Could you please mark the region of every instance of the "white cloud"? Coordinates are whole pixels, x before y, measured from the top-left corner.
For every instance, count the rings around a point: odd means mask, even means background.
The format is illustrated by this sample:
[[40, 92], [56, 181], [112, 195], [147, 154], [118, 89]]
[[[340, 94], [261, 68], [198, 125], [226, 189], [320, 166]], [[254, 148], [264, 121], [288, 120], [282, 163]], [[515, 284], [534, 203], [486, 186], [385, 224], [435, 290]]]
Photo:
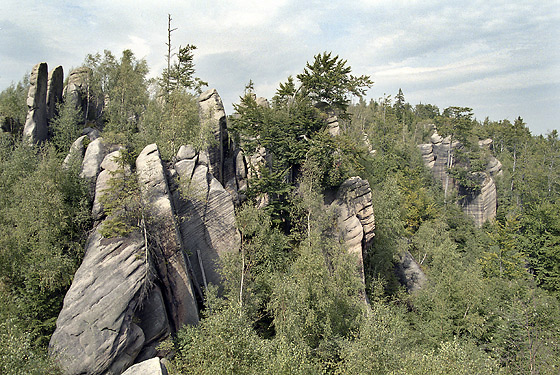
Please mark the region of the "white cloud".
[[488, 109], [494, 101], [496, 107], [513, 109], [515, 105], [503, 103], [528, 103], [524, 108], [530, 111], [530, 103], [534, 103], [541, 122], [545, 122], [542, 112], [555, 121], [556, 113], [537, 107], [542, 100], [537, 90], [531, 91], [531, 97], [525, 97], [528, 88], [548, 84], [547, 96], [560, 92], [558, 75], [560, 56], [560, 5], [554, 0], [483, 1], [451, 2], [440, 0], [408, 1], [357, 0], [353, 2], [280, 0], [276, 1], [239, 0], [225, 1], [119, 0], [95, 0], [71, 3], [64, 0], [41, 2], [37, 0], [4, 0], [0, 17], [0, 90], [18, 79], [37, 62], [46, 60], [51, 65], [63, 64], [66, 71], [80, 64], [86, 54], [109, 49], [117, 56], [125, 48], [131, 48], [138, 58], [145, 57], [155, 76], [160, 73], [165, 63], [168, 12], [173, 16], [173, 45], [196, 44], [195, 61], [200, 76], [219, 89], [227, 108], [236, 100], [249, 79], [253, 79], [260, 95], [272, 96], [279, 81], [302, 70], [306, 62], [319, 52], [330, 50], [348, 60], [355, 74], [371, 74], [376, 83], [370, 91], [372, 97], [380, 97], [382, 92], [396, 93], [401, 86], [408, 99], [425, 102], [441, 100], [433, 103], [442, 107], [453, 99], [453, 105], [470, 105], [475, 95], [484, 96]]

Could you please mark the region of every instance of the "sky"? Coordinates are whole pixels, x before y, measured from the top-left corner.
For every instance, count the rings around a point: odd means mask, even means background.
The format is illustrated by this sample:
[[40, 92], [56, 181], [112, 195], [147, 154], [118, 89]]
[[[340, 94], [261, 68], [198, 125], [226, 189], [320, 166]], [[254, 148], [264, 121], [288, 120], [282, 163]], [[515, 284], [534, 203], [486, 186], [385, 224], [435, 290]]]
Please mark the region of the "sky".
[[195, 53], [196, 75], [217, 89], [229, 115], [249, 81], [253, 80], [256, 94], [271, 99], [279, 84], [303, 71], [306, 63], [322, 52], [331, 52], [347, 61], [354, 75], [369, 75], [375, 83], [367, 93], [367, 99], [378, 99], [388, 95], [395, 96], [400, 88], [409, 104], [433, 104], [442, 109], [451, 106], [471, 107], [478, 120], [514, 120], [520, 115], [535, 136], [560, 127], [560, 0], [487, 0], [481, 1], [417, 0], [355, 0], [351, 1], [251, 0], [153, 0], [47, 0], [2, 0], [0, 7], [0, 91], [21, 79], [39, 62], [47, 62], [50, 69], [62, 64], [66, 77], [71, 69], [80, 66], [87, 54], [109, 50], [119, 57], [123, 49], [131, 49], [137, 58], [146, 59], [152, 77], [158, 76], [166, 65], [167, 16], [172, 15], [172, 42], [174, 46], [193, 44], [197, 46]]

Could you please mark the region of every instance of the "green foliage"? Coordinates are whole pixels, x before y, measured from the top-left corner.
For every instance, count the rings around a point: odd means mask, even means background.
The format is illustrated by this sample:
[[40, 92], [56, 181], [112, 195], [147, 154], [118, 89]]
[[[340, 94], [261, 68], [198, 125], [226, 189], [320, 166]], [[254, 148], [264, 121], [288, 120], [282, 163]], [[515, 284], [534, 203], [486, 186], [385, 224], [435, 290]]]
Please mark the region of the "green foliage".
[[24, 79], [16, 84], [13, 83], [0, 93], [0, 128], [15, 135], [21, 133], [26, 120], [27, 110], [28, 110], [26, 102], [29, 88], [29, 84], [27, 74]]
[[130, 167], [131, 155], [128, 151], [121, 149], [119, 157], [114, 160], [119, 166], [118, 170], [110, 172], [111, 176], [108, 182], [108, 188], [102, 191], [102, 194], [99, 200], [107, 217], [103, 222], [100, 232], [106, 238], [125, 236], [129, 234], [136, 228], [140, 227], [143, 219], [144, 211], [137, 179], [136, 174], [132, 173]]
[[349, 95], [363, 96], [368, 88], [373, 84], [369, 77], [363, 75], [358, 77], [351, 75], [351, 67], [346, 65], [348, 61], [340, 59], [338, 56], [333, 57], [331, 52], [325, 52], [315, 56], [312, 64], [307, 63], [303, 73], [297, 75], [297, 79], [301, 82], [301, 89], [315, 104], [320, 103], [325, 103], [339, 112], [337, 113], [343, 118], [349, 103]]
[[51, 141], [59, 152], [67, 152], [72, 144], [81, 134], [83, 126], [83, 115], [80, 109], [76, 107], [74, 103], [70, 100], [66, 100], [63, 102], [58, 104], [58, 115], [49, 123], [50, 131], [52, 132]]
[[185, 47], [180, 46], [177, 55], [177, 59], [169, 69], [164, 69], [160, 82], [161, 88], [165, 91], [167, 95], [176, 90], [183, 91], [188, 89], [192, 89], [196, 92], [200, 93], [202, 87], [207, 86], [207, 83], [196, 77], [194, 77], [195, 69], [193, 52], [197, 47], [188, 43]]
[[18, 317], [24, 330], [29, 333], [34, 343], [45, 344], [54, 327], [55, 320], [61, 307], [63, 297], [82, 258], [83, 246], [90, 221], [89, 206], [86, 193], [86, 187], [79, 177], [77, 170], [63, 170], [52, 148], [48, 148], [36, 154], [36, 150], [22, 144], [13, 148], [11, 153], [0, 161], [0, 176], [3, 186], [0, 196], [0, 282], [4, 284], [18, 310]]
[[512, 279], [527, 277], [528, 275], [525, 267], [526, 261], [526, 256], [522, 250], [527, 247], [528, 241], [521, 233], [521, 224], [518, 217], [507, 218], [505, 223], [498, 222], [493, 226], [493, 230], [489, 235], [495, 245], [484, 253], [483, 257], [480, 261], [484, 272], [487, 277], [500, 277]]
[[[33, 344], [33, 338], [31, 334], [20, 327], [16, 319], [12, 316], [1, 314], [2, 318], [0, 325], [0, 373], [7, 375], [18, 375], [22, 374], [39, 375], [53, 375], [62, 373], [52, 362], [48, 357], [44, 350], [36, 348]], [[2, 304], [7, 304], [13, 302], [0, 297]]]
[[209, 140], [213, 134], [199, 123], [197, 100], [195, 96], [187, 92], [179, 90], [174, 90], [168, 96], [166, 101], [157, 100], [151, 100], [142, 116], [139, 126], [140, 132], [135, 135], [134, 142], [138, 151], [142, 149], [146, 144], [156, 143], [164, 160], [171, 160], [176, 154], [181, 145], [191, 144], [196, 150], [201, 150], [209, 145]]
[[102, 58], [100, 54], [88, 55], [85, 64], [93, 70], [91, 88], [94, 97], [103, 97], [106, 104], [104, 109], [105, 133], [113, 142], [126, 144], [130, 142], [133, 134], [137, 132], [138, 121], [148, 102], [147, 80], [148, 68], [145, 59], [137, 60], [131, 50], [123, 50], [120, 60], [117, 60], [111, 52], [106, 50]]

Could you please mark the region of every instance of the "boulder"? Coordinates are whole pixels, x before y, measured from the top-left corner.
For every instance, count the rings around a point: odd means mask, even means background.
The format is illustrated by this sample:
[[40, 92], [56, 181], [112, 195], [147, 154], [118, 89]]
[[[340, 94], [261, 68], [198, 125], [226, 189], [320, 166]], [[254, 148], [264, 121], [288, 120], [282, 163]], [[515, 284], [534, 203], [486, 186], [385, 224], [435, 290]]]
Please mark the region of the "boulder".
[[143, 202], [147, 209], [149, 229], [154, 237], [153, 241], [157, 243], [153, 250], [153, 256], [158, 275], [163, 285], [163, 294], [168, 310], [173, 331], [178, 331], [184, 324], [198, 324], [198, 311], [194, 295], [192, 290], [191, 281], [179, 232], [175, 220], [175, 214], [171, 200], [166, 174], [160, 156], [159, 150], [154, 143], [145, 147], [136, 160], [136, 169]]
[[47, 121], [49, 121], [53, 118], [58, 114], [58, 104], [62, 102], [63, 86], [64, 88], [63, 79], [64, 79], [63, 70], [62, 66], [58, 66], [49, 72], [48, 79], [48, 83], [46, 99], [47, 111]]
[[161, 362], [159, 358], [155, 357], [157, 358], [152, 358], [136, 364], [127, 369], [122, 375], [167, 375], [168, 373], [165, 367]]
[[196, 152], [194, 148], [190, 145], [182, 145], [179, 149], [176, 157], [177, 161], [178, 161], [186, 159], [191, 159], [195, 158], [196, 154]]
[[28, 112], [26, 121], [23, 132], [24, 139], [31, 143], [36, 144], [45, 141], [48, 136], [47, 107], [47, 93], [48, 75], [47, 64], [43, 62], [34, 66], [30, 76], [30, 86], [27, 99]]
[[109, 149], [103, 141], [103, 138], [98, 138], [91, 142], [90, 142], [85, 152], [84, 157], [82, 163], [82, 169], [80, 175], [83, 178], [95, 182], [95, 180], [100, 171], [101, 164], [105, 157], [108, 153]]
[[86, 141], [87, 135], [82, 135], [75, 140], [72, 144], [69, 151], [62, 164], [63, 168], [68, 168], [75, 162], [81, 164], [83, 160], [84, 154], [86, 149], [84, 145]]
[[403, 252], [405, 253], [400, 254], [399, 261], [396, 265], [396, 272], [402, 284], [406, 287], [408, 292], [414, 292], [421, 289], [427, 281], [427, 277], [419, 265], [408, 251]]
[[74, 276], [73, 282], [64, 299], [63, 307], [57, 319], [56, 328], [50, 342], [49, 350], [59, 363], [66, 374], [104, 374], [108, 372], [119, 373], [132, 364], [143, 345], [145, 339], [142, 329], [133, 322], [134, 314], [149, 283], [149, 265], [145, 260], [146, 249], [143, 236], [138, 230], [128, 236], [107, 239], [101, 236], [97, 227], [87, 241], [83, 262]]

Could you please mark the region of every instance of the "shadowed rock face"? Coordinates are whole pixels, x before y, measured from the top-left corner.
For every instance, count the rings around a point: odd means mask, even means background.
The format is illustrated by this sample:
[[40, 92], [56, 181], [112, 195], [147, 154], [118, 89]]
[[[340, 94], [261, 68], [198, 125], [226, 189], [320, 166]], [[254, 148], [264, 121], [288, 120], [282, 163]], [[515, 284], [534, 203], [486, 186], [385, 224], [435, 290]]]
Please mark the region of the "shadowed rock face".
[[176, 183], [173, 189], [174, 202], [179, 220], [179, 226], [183, 242], [192, 267], [195, 281], [200, 289], [210, 284], [221, 286], [222, 282], [219, 271], [220, 259], [224, 254], [238, 251], [240, 246], [240, 236], [235, 225], [235, 216], [233, 200], [230, 194], [210, 172], [203, 158], [193, 152], [186, 152], [186, 147], [179, 150], [175, 165]]
[[36, 65], [32, 70], [30, 78], [30, 86], [27, 99], [28, 112], [23, 134], [24, 138], [31, 143], [37, 144], [46, 140], [48, 136], [47, 107], [47, 95], [48, 75], [47, 64], [43, 62]]
[[47, 96], [46, 100], [47, 110], [47, 121], [49, 121], [53, 118], [58, 114], [58, 104], [62, 102], [62, 97], [64, 85], [63, 84], [63, 79], [64, 79], [62, 66], [58, 66], [49, 73], [48, 78]]
[[406, 287], [408, 292], [413, 292], [421, 289], [427, 281], [427, 278], [420, 266], [415, 260], [410, 253], [407, 251], [399, 255], [400, 261], [396, 265], [396, 271], [399, 278], [402, 284]]
[[228, 155], [228, 147], [227, 122], [224, 107], [220, 97], [215, 89], [210, 89], [200, 95], [198, 104], [199, 108], [200, 121], [203, 126], [211, 131], [214, 136], [216, 144], [208, 148], [209, 162], [209, 172], [223, 185], [225, 185], [224, 170], [224, 163], [225, 159]]

